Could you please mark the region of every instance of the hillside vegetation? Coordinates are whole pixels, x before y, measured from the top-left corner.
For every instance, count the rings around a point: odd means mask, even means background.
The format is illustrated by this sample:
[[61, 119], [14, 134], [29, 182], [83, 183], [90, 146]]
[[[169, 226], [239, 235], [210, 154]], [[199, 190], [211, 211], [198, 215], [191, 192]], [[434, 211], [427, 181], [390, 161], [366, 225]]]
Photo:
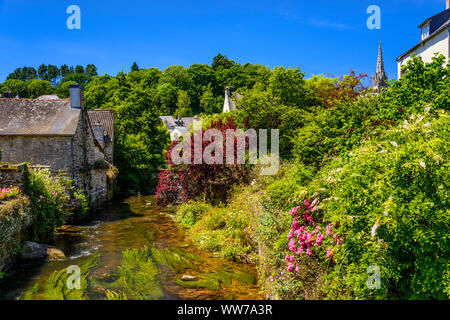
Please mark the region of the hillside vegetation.
[[[327, 105], [295, 111], [300, 124], [286, 143], [288, 147], [278, 173], [273, 176], [259, 176], [260, 165], [252, 168], [250, 184], [235, 187], [225, 203], [218, 204], [214, 201], [190, 202], [181, 206], [177, 213], [177, 218], [197, 245], [213, 251], [218, 255], [241, 261], [252, 261], [258, 264], [267, 296], [283, 299], [442, 299], [450, 297], [450, 270], [449, 153], [449, 108], [450, 68], [443, 65], [444, 57], [436, 57], [432, 63], [424, 64], [418, 57], [410, 61], [401, 80], [390, 82], [390, 87], [377, 96], [361, 92], [355, 98], [337, 99]], [[243, 108], [232, 117], [242, 120], [249, 106], [244, 103]], [[267, 117], [261, 116], [259, 121], [262, 125]], [[250, 91], [245, 99], [252, 99]], [[259, 91], [258, 95], [271, 94]]]

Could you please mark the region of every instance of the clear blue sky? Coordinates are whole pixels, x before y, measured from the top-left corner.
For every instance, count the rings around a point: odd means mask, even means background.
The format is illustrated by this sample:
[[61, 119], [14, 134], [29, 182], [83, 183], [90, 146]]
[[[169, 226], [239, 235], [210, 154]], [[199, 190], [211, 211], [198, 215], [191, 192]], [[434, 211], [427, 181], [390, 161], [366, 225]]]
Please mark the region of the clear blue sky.
[[[283, 0], [279, 1], [257, 0], [224, 1], [208, 0], [195, 1], [179, 0], [120, 0], [99, 1], [95, 0], [50, 0], [46, 1], [0, 0], [0, 81], [4, 81], [7, 75], [17, 67], [28, 66], [36, 67], [42, 63], [59, 65], [96, 64], [99, 74], [107, 73], [113, 75], [122, 70], [128, 70], [134, 60], [141, 68], [157, 67], [161, 69], [174, 64], [188, 66], [194, 63], [210, 63], [212, 58], [219, 52], [240, 63], [250, 62], [270, 66], [300, 67], [309, 78], [312, 74], [346, 74], [351, 68], [358, 72], [374, 73], [379, 39], [383, 41], [385, 65], [390, 78], [396, 78], [396, 65], [395, 58], [418, 42], [420, 37], [417, 25], [427, 18], [445, 9], [445, 0]], [[366, 9], [371, 3], [381, 7], [382, 30], [369, 30], [366, 26]], [[66, 9], [71, 3], [81, 7], [81, 30], [67, 30], [66, 25]]]

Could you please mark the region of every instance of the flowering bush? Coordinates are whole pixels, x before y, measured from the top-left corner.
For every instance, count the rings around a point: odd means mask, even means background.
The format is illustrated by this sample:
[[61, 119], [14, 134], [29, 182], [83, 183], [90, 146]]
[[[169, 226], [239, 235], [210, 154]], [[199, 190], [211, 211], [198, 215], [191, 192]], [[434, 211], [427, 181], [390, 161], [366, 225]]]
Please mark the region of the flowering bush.
[[[450, 217], [448, 213], [449, 194], [448, 145], [449, 136], [448, 132], [449, 120], [447, 113], [442, 112], [436, 117], [426, 114], [414, 115], [397, 128], [391, 130], [381, 137], [371, 139], [344, 157], [337, 158], [321, 170], [317, 177], [302, 192], [321, 199], [319, 209], [307, 202], [291, 210], [293, 220], [288, 235], [289, 254], [285, 258], [289, 270], [295, 280], [298, 269], [302, 270], [306, 257], [316, 259], [327, 271], [321, 289], [329, 299], [384, 299], [389, 298], [412, 299], [443, 299], [450, 295]], [[379, 270], [380, 281], [377, 288], [369, 287], [368, 282], [373, 269]]]
[[26, 192], [30, 199], [33, 214], [35, 217], [35, 222], [32, 229], [32, 238], [36, 241], [44, 241], [53, 235], [54, 228], [63, 224], [71, 213], [65, 208], [70, 199], [66, 186], [68, 182], [62, 177], [52, 178], [50, 171], [45, 169], [39, 170], [31, 170], [26, 188]]
[[[248, 180], [248, 168], [244, 165], [240, 165], [236, 164], [237, 155], [237, 147], [234, 148], [234, 164], [226, 164], [226, 139], [223, 139], [223, 164], [206, 164], [203, 160], [201, 164], [194, 164], [195, 150], [194, 135], [190, 135], [188, 143], [191, 145], [191, 158], [189, 164], [174, 165], [171, 158], [173, 148], [179, 143], [174, 141], [165, 156], [168, 169], [164, 170], [159, 173], [159, 181], [157, 187], [156, 195], [157, 203], [162, 205], [182, 201], [186, 201], [195, 199], [201, 196], [205, 199], [212, 200], [225, 200], [231, 187], [234, 185]], [[234, 130], [238, 128], [232, 119], [224, 120], [220, 119], [210, 123], [208, 128], [213, 128], [221, 131], [223, 137], [226, 137], [226, 130], [230, 129]], [[202, 153], [212, 142], [203, 139], [202, 144]], [[203, 136], [205, 128], [195, 133]], [[237, 145], [237, 137], [234, 137], [234, 145]]]
[[22, 192], [20, 188], [16, 186], [11, 186], [8, 188], [0, 188], [0, 201], [16, 198], [21, 196], [22, 194]]
[[324, 219], [320, 225], [313, 217], [313, 212], [317, 211], [318, 198], [311, 203], [304, 199], [304, 205], [297, 206], [290, 210], [289, 214], [293, 217], [291, 228], [287, 236], [289, 240], [288, 248], [291, 253], [286, 255], [285, 260], [288, 262], [287, 271], [300, 273], [300, 269], [295, 257], [303, 255], [310, 256], [315, 255], [322, 258], [324, 254], [323, 245], [327, 245], [327, 249], [325, 253], [326, 259], [332, 259], [334, 253], [342, 242], [342, 240], [338, 234], [334, 232], [334, 227], [332, 223], [326, 224]]

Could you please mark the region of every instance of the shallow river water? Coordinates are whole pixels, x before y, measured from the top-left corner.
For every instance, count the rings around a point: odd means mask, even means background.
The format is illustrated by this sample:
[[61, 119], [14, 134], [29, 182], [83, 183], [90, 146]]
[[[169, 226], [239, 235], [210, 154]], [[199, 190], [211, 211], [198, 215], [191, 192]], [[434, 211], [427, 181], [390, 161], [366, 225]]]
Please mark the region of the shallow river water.
[[[154, 196], [136, 196], [127, 199], [120, 203], [110, 204], [94, 213], [87, 220], [75, 225], [70, 225], [62, 227], [55, 238], [53, 245], [63, 250], [67, 258], [63, 261], [18, 263], [9, 270], [6, 277], [0, 283], [0, 299], [21, 299], [26, 291], [30, 290], [38, 282], [45, 281], [52, 273], [66, 268], [71, 265], [80, 265], [96, 252], [100, 253], [100, 265], [92, 270], [88, 278], [89, 283], [104, 279], [117, 270], [122, 260], [122, 251], [132, 248], [155, 247], [159, 249], [174, 248], [188, 254], [194, 255], [200, 259], [191, 262], [195, 265], [195, 270], [188, 269], [178, 273], [163, 266], [157, 266], [160, 270], [158, 277], [163, 289], [163, 299], [262, 299], [262, 293], [257, 284], [242, 283], [233, 279], [231, 284], [221, 283], [220, 289], [212, 290], [200, 287], [196, 288], [187, 288], [176, 283], [182, 275], [211, 274], [225, 268], [251, 274], [256, 278], [256, 272], [253, 266], [234, 263], [224, 259], [214, 257], [211, 252], [203, 252], [195, 249], [187, 240], [183, 231], [177, 228], [173, 220], [174, 208], [157, 208], [154, 203]], [[105, 299], [106, 288], [90, 285], [87, 290], [88, 299]], [[37, 295], [36, 299], [45, 298]]]

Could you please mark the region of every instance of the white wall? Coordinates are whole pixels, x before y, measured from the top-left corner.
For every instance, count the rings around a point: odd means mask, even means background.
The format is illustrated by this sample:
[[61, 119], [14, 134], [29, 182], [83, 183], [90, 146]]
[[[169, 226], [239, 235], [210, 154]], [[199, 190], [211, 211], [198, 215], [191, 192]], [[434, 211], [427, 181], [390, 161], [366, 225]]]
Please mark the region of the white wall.
[[401, 76], [401, 66], [406, 65], [407, 61], [411, 58], [411, 54], [414, 53], [418, 56], [422, 58], [425, 63], [431, 62], [433, 57], [436, 52], [438, 52], [442, 54], [446, 57], [448, 62], [450, 52], [449, 43], [449, 30], [450, 29], [446, 28], [432, 38], [425, 42], [425, 44], [418, 47], [408, 54], [403, 57], [402, 60], [398, 61], [398, 78], [402, 77]]

